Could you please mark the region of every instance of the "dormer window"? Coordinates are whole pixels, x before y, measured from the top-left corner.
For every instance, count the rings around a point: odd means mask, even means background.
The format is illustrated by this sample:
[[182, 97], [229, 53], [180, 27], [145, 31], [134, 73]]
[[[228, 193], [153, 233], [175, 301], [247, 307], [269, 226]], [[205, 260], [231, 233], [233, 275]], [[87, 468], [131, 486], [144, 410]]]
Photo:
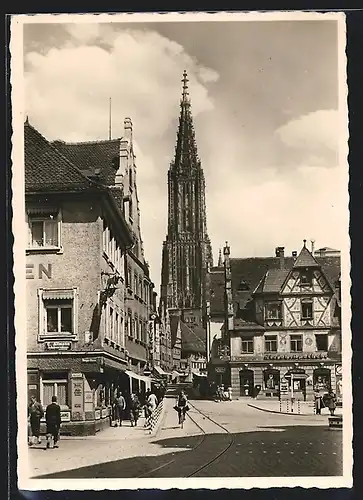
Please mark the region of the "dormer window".
[[265, 304], [265, 319], [268, 320], [272, 320], [281, 319], [282, 315], [281, 302], [277, 301], [273, 302], [269, 302]]
[[303, 286], [312, 286], [312, 272], [310, 271], [302, 271], [300, 275], [300, 285]]
[[248, 291], [250, 288], [248, 282], [243, 279], [241, 279], [238, 286], [238, 291]]

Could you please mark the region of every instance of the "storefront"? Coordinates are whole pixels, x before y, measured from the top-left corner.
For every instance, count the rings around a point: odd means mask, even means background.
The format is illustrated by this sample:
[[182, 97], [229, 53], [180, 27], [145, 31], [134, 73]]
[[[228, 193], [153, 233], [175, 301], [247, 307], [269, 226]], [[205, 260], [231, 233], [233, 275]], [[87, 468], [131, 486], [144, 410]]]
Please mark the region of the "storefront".
[[[52, 396], [56, 396], [61, 409], [62, 422], [61, 433], [71, 435], [93, 435], [99, 430], [110, 425], [112, 402], [117, 391], [123, 391], [127, 389], [128, 377], [124, 375], [126, 364], [116, 360], [110, 359], [102, 355], [78, 355], [74, 354], [67, 356], [50, 355], [46, 356], [28, 356], [28, 398], [34, 395], [44, 408], [51, 402]], [[43, 418], [41, 425], [41, 432], [45, 433], [45, 419]]]

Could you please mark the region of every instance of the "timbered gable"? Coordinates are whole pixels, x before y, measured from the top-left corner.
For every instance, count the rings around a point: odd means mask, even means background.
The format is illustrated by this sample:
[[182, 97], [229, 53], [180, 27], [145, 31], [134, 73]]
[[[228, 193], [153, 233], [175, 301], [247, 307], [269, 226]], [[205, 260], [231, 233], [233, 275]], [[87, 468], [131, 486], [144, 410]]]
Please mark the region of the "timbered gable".
[[327, 296], [316, 296], [313, 300], [313, 312], [314, 326], [327, 327], [331, 327], [331, 309], [332, 301], [331, 297]]
[[284, 327], [288, 328], [301, 326], [300, 325], [301, 314], [300, 299], [297, 297], [285, 297], [283, 303], [284, 323]]
[[293, 269], [290, 273], [282, 287], [281, 292], [282, 295], [293, 294], [325, 294], [333, 292], [330, 285], [322, 270], [318, 269], [300, 268], [301, 269]]

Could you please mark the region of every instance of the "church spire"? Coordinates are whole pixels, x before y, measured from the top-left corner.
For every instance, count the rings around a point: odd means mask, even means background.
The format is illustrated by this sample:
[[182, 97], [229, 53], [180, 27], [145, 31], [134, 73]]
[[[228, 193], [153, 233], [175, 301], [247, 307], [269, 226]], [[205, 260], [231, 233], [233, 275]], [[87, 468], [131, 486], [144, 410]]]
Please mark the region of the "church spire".
[[223, 267], [222, 255], [222, 251], [220, 247], [219, 250], [218, 263], [218, 267]]
[[195, 135], [191, 110], [191, 105], [189, 96], [188, 79], [186, 70], [184, 70], [182, 80], [182, 95], [180, 103], [181, 111], [180, 110], [179, 124], [177, 134], [177, 140], [173, 165], [178, 170], [183, 170], [185, 169], [190, 170], [199, 166], [200, 165], [195, 138]]

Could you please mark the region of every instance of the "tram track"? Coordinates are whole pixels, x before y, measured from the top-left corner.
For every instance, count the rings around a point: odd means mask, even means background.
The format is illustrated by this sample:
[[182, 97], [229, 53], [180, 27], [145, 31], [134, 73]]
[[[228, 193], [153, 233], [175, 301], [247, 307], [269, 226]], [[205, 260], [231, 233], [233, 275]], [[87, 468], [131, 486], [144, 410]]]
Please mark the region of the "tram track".
[[[234, 443], [234, 435], [224, 426], [213, 419], [204, 412], [199, 409], [189, 401], [189, 406], [205, 419], [223, 431], [227, 441], [217, 453], [213, 453], [213, 457], [206, 461], [203, 461], [196, 466], [191, 465], [193, 462], [193, 458], [200, 462], [200, 456], [204, 457], [203, 450], [203, 444], [206, 449], [205, 456], [210, 456], [209, 441], [212, 443], [215, 439], [216, 433], [207, 433], [206, 426], [201, 425], [194, 416], [193, 417], [189, 411], [186, 416], [199, 428], [202, 433], [198, 442], [189, 450], [183, 453], [164, 464], [152, 469], [141, 475], [137, 478], [158, 477], [194, 477], [201, 472], [206, 470], [209, 466], [213, 464], [225, 454], [231, 447]], [[180, 476], [180, 471], [186, 468], [186, 474]], [[172, 474], [173, 470], [179, 472], [178, 474]], [[163, 471], [167, 473], [163, 476]]]

